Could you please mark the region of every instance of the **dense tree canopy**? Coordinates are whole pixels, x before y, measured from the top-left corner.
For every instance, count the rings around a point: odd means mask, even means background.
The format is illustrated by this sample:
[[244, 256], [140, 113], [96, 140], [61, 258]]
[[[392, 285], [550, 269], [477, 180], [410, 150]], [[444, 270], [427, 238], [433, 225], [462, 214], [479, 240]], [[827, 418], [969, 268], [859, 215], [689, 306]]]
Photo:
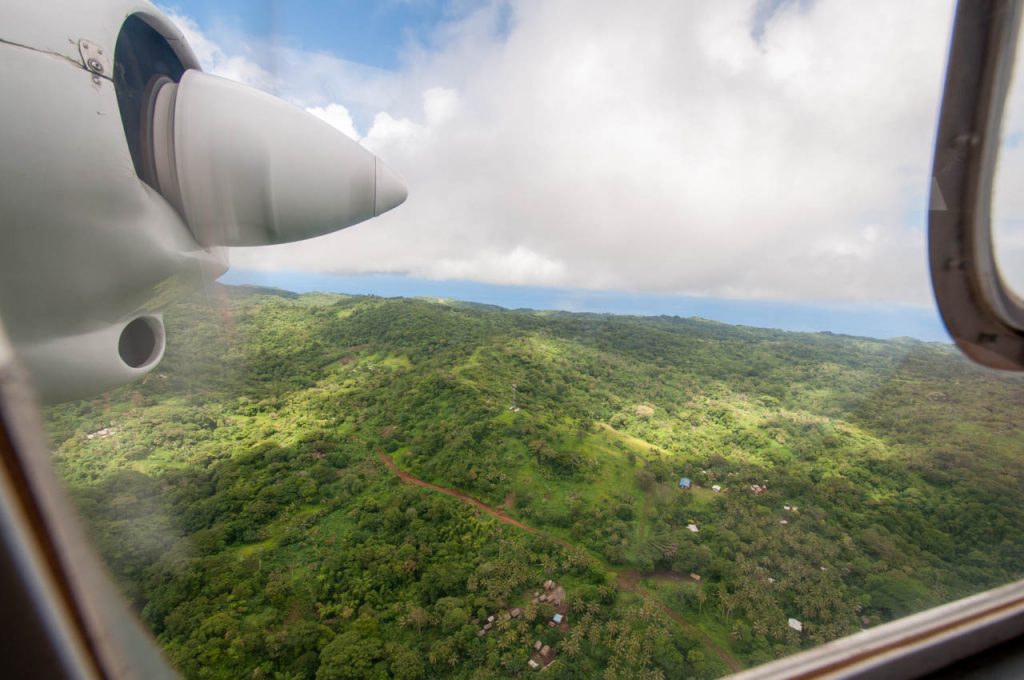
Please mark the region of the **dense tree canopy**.
[[[143, 381], [98, 398], [48, 410], [57, 465], [120, 583], [173, 662], [190, 678], [510, 677], [524, 675], [537, 639], [557, 650], [548, 671], [558, 677], [710, 677], [794, 651], [1021, 577], [1024, 566], [1024, 441], [1018, 421], [1024, 399], [1021, 380], [973, 367], [947, 345], [761, 330], [690, 319], [505, 311], [481, 305], [223, 288], [167, 310], [168, 352], [163, 364]], [[531, 597], [548, 577], [565, 587], [567, 627], [547, 626], [555, 608]], [[436, 488], [403, 484], [394, 471], [402, 472]], [[523, 609], [518, 619], [499, 616], [514, 606]], [[683, 475], [696, 483], [686, 492], [677, 483]], [[787, 626], [789, 617], [802, 621], [802, 633]]]

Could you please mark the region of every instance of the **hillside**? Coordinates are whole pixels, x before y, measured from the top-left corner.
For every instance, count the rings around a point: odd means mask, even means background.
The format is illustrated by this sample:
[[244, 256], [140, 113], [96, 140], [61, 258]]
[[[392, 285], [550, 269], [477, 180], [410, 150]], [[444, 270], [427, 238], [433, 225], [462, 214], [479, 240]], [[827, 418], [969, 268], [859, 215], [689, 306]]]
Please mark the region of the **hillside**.
[[[1024, 576], [1024, 436], [1018, 423], [1024, 404], [1024, 382], [973, 367], [947, 345], [753, 329], [694, 319], [512, 311], [462, 303], [221, 288], [167, 311], [168, 356], [145, 381], [94, 400], [54, 407], [47, 414], [57, 465], [122, 586], [176, 666], [193, 678], [512, 677], [527, 674], [532, 658], [558, 677], [714, 677]], [[554, 650], [543, 657], [532, 648], [537, 640]], [[556, 604], [537, 597], [559, 591]]]

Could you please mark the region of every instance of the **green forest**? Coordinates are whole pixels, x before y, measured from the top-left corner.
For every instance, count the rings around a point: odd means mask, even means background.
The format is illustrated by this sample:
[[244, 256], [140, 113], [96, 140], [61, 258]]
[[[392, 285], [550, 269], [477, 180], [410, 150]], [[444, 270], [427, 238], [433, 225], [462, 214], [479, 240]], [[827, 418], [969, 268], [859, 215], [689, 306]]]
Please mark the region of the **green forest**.
[[117, 581], [174, 666], [187, 678], [512, 678], [539, 672], [554, 678], [715, 678], [1024, 576], [1024, 471], [1021, 379], [977, 368], [945, 344], [766, 330], [679, 317], [639, 317], [516, 310], [442, 300], [290, 293], [249, 287], [217, 286], [166, 311], [168, 350], [162, 363], [142, 381], [90, 400], [50, 407], [46, 414], [56, 465]]

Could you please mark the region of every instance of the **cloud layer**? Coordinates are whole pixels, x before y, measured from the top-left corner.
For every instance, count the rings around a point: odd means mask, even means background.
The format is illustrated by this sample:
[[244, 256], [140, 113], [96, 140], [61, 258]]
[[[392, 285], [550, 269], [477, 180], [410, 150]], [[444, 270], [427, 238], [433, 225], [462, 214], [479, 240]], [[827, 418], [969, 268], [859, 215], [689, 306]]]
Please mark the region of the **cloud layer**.
[[268, 64], [243, 44], [211, 40], [185, 18], [177, 18], [207, 68], [278, 93], [356, 137], [409, 180], [408, 204], [381, 218], [317, 240], [273, 248], [239, 249], [232, 254], [234, 266], [346, 273], [393, 272], [431, 278], [462, 278], [488, 282], [795, 300], [873, 300], [925, 303], [931, 298], [924, 250], [931, 154], [952, 13], [951, 3], [824, 0], [782, 3], [755, 32], [767, 12], [755, 0], [711, 3], [649, 2], [640, 10], [629, 3], [550, 0], [488, 5], [441, 27], [429, 48], [410, 46], [400, 72], [386, 72], [295, 48], [277, 48]]

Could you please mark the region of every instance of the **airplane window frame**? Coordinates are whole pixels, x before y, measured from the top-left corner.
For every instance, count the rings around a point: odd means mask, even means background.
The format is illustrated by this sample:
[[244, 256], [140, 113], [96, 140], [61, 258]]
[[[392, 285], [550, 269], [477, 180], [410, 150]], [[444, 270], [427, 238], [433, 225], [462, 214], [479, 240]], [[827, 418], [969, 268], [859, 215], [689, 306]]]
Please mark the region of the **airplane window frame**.
[[44, 431], [40, 406], [26, 369], [17, 361], [0, 319], [0, 596], [6, 604], [6, 615], [0, 618], [0, 655], [6, 671], [15, 677], [82, 678], [151, 678], [155, 680], [179, 677], [121, 595], [92, 544], [74, 506], [52, 466], [50, 449]]
[[975, 362], [991, 368], [1024, 371], [1024, 303], [1005, 283], [997, 266], [992, 239], [990, 214], [993, 182], [1000, 144], [1002, 118], [1016, 54], [1022, 3], [1017, 0], [984, 0], [957, 4], [935, 149], [929, 222], [929, 260], [935, 298], [944, 322], [958, 347]]

